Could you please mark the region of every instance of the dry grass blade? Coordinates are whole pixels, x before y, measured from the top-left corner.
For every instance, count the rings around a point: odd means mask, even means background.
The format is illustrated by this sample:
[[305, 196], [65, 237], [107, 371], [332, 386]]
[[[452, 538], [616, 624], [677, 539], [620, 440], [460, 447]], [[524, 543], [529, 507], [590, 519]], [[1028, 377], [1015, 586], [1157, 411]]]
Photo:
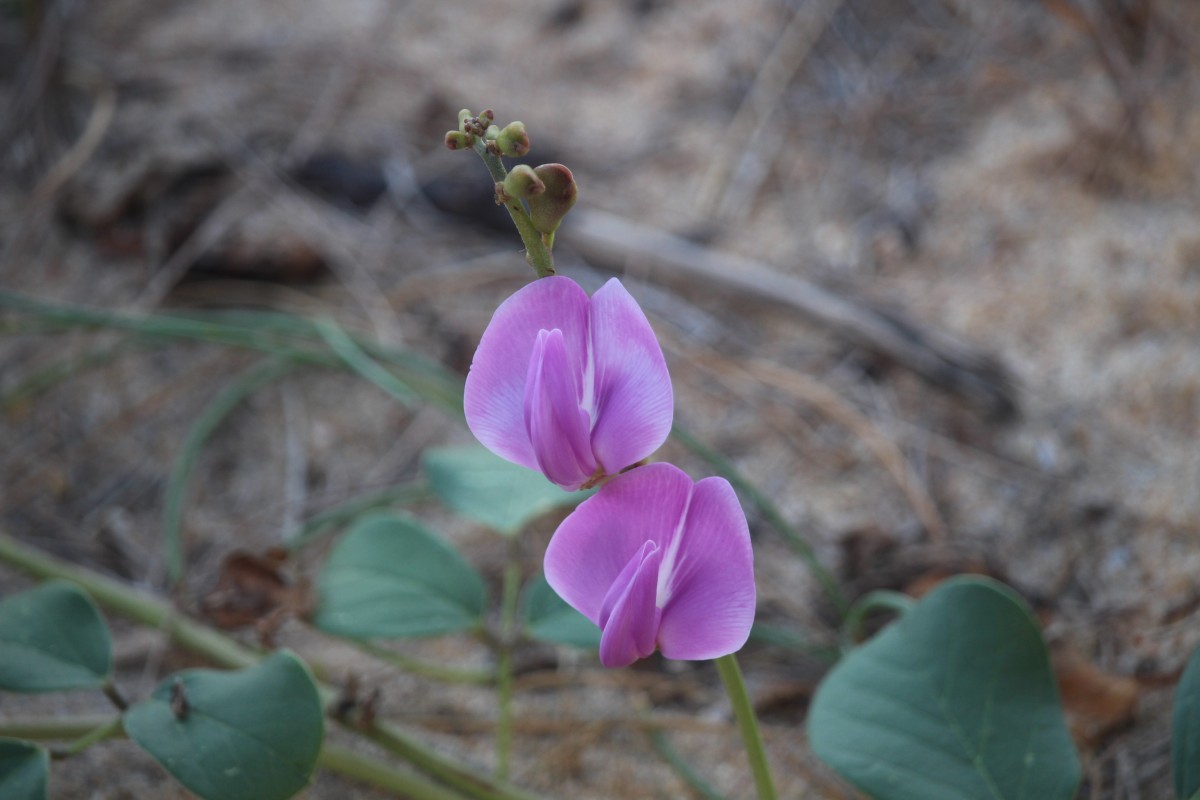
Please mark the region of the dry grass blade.
[[101, 142], [115, 116], [117, 103], [116, 91], [112, 84], [97, 78], [96, 95], [92, 111], [81, 135], [39, 181], [32, 194], [34, 205], [41, 204], [50, 198], [87, 162]]
[[714, 353], [692, 353], [689, 358], [712, 374], [728, 387], [738, 391], [749, 383], [757, 383], [784, 391], [844, 427], [863, 442], [901, 490], [932, 542], [939, 544], [946, 542], [948, 537], [946, 525], [928, 492], [909, 466], [899, 446], [887, 436], [868, 418], [859, 412], [826, 385], [795, 372], [763, 361], [737, 362]]
[[752, 86], [726, 129], [721, 146], [709, 161], [710, 165], [697, 194], [695, 213], [697, 218], [718, 224], [727, 211], [727, 204], [722, 202], [722, 194], [728, 183], [734, 166], [739, 162], [739, 156], [765, 127], [791, 81], [803, 65], [808, 54], [842, 3], [842, 0], [818, 0], [800, 6], [764, 61]]

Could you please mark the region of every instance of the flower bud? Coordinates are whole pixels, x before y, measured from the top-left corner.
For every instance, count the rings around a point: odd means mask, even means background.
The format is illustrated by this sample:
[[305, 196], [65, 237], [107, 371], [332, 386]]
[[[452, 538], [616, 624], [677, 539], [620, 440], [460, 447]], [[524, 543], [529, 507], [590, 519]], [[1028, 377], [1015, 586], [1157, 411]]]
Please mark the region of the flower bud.
[[545, 191], [528, 198], [531, 220], [535, 229], [544, 234], [551, 234], [556, 231], [563, 218], [575, 203], [578, 195], [578, 188], [570, 170], [562, 164], [553, 163], [538, 166], [533, 171], [544, 185]]
[[469, 149], [474, 145], [475, 137], [461, 131], [447, 131], [445, 138], [445, 144], [447, 148], [454, 150]]
[[521, 157], [527, 154], [530, 148], [530, 142], [523, 123], [516, 120], [501, 129], [496, 139], [497, 148], [502, 155], [515, 158]]
[[513, 167], [506, 177], [503, 183], [503, 190], [506, 195], [515, 198], [527, 198], [541, 194], [547, 189], [545, 185], [532, 168], [524, 164], [520, 164]]

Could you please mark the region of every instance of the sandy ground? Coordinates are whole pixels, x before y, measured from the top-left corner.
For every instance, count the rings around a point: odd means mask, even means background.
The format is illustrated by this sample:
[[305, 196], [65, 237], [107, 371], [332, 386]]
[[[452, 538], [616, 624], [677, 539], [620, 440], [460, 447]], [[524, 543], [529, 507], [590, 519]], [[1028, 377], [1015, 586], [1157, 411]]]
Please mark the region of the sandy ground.
[[[514, 234], [491, 229], [468, 176], [484, 168], [440, 143], [462, 105], [526, 122], [539, 160], [568, 163], [582, 186], [581, 205], [687, 236], [869, 300], [997, 358], [1013, 377], [1020, 411], [1005, 421], [796, 315], [695, 282], [680, 283], [638, 261], [589, 265], [564, 228], [557, 250], [560, 271], [592, 286], [617, 267], [660, 331], [677, 386], [677, 418], [751, 477], [853, 591], [912, 587], [950, 570], [983, 569], [1007, 580], [1040, 608], [1066, 690], [1086, 684], [1070, 707], [1086, 772], [1081, 798], [1167, 797], [1171, 685], [1197, 640], [1200, 557], [1200, 231], [1197, 9], [1184, 0], [1157, 3], [1148, 22], [1110, 10], [1138, 3], [1001, 2], [591, 2], [164, 2], [117, 1], [71, 8], [42, 81], [24, 71], [21, 21], [0, 17], [0, 100], [7, 104], [0, 199], [0, 280], [6, 289], [113, 309], [258, 308], [331, 315], [350, 328], [463, 369], [494, 305], [528, 278]], [[6, 335], [0, 341], [0, 523], [7, 533], [147, 589], [166, 585], [160, 538], [164, 481], [188, 428], [222, 385], [255, 362], [250, 355], [203, 343], [134, 348], [35, 391], [21, 387], [36, 371], [116, 344], [113, 332]], [[438, 409], [408, 410], [354, 375], [309, 371], [258, 392], [224, 423], [201, 456], [185, 513], [189, 563], [183, 607], [195, 610], [228, 551], [277, 545], [311, 515], [357, 494], [414, 477], [422, 448], [470, 438]], [[753, 795], [717, 679], [710, 666], [655, 663], [609, 673], [584, 656], [535, 649], [518, 688], [515, 782], [560, 798], [682, 798], [688, 791], [637, 729], [646, 707], [666, 716], [674, 745], [730, 798]], [[496, 709], [490, 694], [397, 674], [290, 621], [278, 641], [382, 688], [382, 711], [445, 752], [487, 768]], [[824, 667], [814, 655], [754, 645], [742, 657], [784, 796], [853, 797], [809, 755], [803, 736], [804, 709]], [[755, 518], [761, 620], [827, 644], [837, 636], [812, 575], [764, 521]], [[54, 798], [183, 798], [146, 755], [116, 742], [54, 767]], [[152, 634], [115, 620], [119, 679], [133, 697], [192, 660]], [[428, 504], [418, 508], [498, 586], [504, 543]], [[104, 710], [91, 697], [0, 698], [0, 714]], [[468, 641], [404, 643], [407, 654], [482, 666], [487, 653]], [[880, 435], [917, 480], [905, 493], [870, 445]], [[305, 798], [383, 796], [323, 774]], [[739, 364], [778, 365], [804, 385], [758, 381]], [[699, 477], [710, 469], [674, 442], [661, 452]], [[531, 574], [555, 520], [531, 530], [526, 553]], [[286, 567], [293, 578], [312, 574], [321, 560], [317, 547]], [[943, 532], [935, 537], [913, 498], [926, 498]], [[27, 579], [0, 566], [0, 590], [17, 591]]]

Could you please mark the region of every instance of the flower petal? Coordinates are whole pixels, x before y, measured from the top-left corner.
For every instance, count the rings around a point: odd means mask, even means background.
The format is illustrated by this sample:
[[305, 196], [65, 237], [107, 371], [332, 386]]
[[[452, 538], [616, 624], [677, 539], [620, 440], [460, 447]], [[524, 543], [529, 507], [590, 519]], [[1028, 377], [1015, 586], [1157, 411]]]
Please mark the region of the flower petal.
[[734, 491], [728, 482], [720, 478], [707, 478], [695, 483], [678, 542], [665, 545], [664, 561], [671, 558], [670, 550], [676, 550], [677, 556], [665, 581], [668, 598], [663, 606], [658, 638], [659, 647], [665, 657], [684, 660], [711, 659], [737, 651], [747, 639], [754, 619], [756, 596], [753, 568], [753, 555], [746, 519]]
[[567, 277], [552, 276], [531, 282], [503, 302], [498, 308], [482, 337], [465, 384], [464, 407], [468, 427], [480, 442], [501, 457], [532, 469], [538, 469], [537, 458], [527, 435], [524, 417], [525, 386], [534, 345], [541, 330], [561, 330], [567, 353], [577, 354], [580, 382], [588, 345], [587, 327], [589, 300], [584, 290]]
[[612, 479], [596, 494], [579, 505], [560, 525], [547, 547], [544, 564], [546, 580], [562, 599], [599, 626], [605, 597], [632, 558], [641, 551], [646, 541], [654, 541], [661, 547], [671, 537], [681, 518], [693, 485], [689, 477], [673, 465], [658, 463], [637, 468]]
[[601, 624], [603, 630], [599, 652], [601, 663], [610, 668], [624, 667], [655, 652], [660, 611], [655, 606], [656, 587], [663, 551], [652, 541], [646, 541], [641, 549], [628, 563], [610, 589], [603, 604]]
[[610, 475], [649, 456], [664, 442], [670, 431], [674, 405], [671, 381], [660, 345], [644, 313], [618, 280], [612, 278], [591, 299], [590, 327], [595, 387], [595, 424], [592, 435], [592, 445], [596, 456]]
[[580, 406], [580, 388], [560, 329], [539, 332], [529, 364], [524, 402], [524, 421], [538, 466], [550, 481], [570, 491], [576, 490], [593, 475], [597, 467], [590, 443], [590, 417]]

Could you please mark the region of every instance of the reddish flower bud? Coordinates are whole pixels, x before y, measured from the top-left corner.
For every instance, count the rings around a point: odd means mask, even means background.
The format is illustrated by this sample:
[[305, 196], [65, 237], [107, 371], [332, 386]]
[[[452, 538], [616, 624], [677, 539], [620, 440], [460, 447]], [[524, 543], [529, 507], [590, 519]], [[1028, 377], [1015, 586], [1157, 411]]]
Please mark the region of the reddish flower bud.
[[545, 191], [535, 197], [529, 197], [529, 203], [532, 223], [535, 229], [544, 234], [551, 234], [556, 231], [563, 218], [576, 202], [578, 194], [578, 188], [570, 170], [562, 164], [551, 163], [539, 166], [534, 169], [534, 173], [545, 184]]

